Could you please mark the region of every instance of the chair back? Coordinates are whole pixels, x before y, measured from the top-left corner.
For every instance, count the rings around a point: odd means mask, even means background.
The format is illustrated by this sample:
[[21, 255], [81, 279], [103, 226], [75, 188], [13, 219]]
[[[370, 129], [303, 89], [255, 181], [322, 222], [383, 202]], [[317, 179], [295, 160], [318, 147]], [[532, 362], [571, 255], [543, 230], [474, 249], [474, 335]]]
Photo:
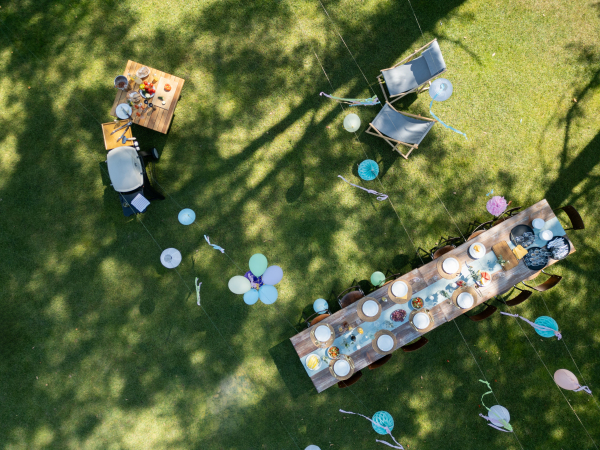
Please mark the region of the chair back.
[[331, 312], [327, 309], [325, 313], [321, 312], [316, 312], [311, 315], [307, 318], [306, 319], [302, 319], [306, 324], [307, 328], [309, 328], [315, 324], [321, 321], [327, 317], [331, 315]]
[[433, 252], [431, 256], [434, 260], [456, 248], [454, 245], [447, 245], [437, 249]]
[[428, 339], [422, 336], [421, 336], [418, 341], [415, 342], [411, 344], [406, 345], [402, 347], [401, 347], [404, 352], [410, 352], [415, 351], [419, 349], [428, 343]]
[[484, 233], [486, 230], [481, 229], [481, 230], [476, 231], [471, 234], [468, 238], [467, 241], [471, 240]]
[[486, 319], [496, 312], [497, 308], [492, 305], [487, 305], [486, 303], [486, 309], [482, 311], [482, 312], [475, 315], [470, 316], [466, 316], [471, 320], [477, 322]]
[[[346, 294], [341, 298], [338, 295], [338, 303], [342, 309], [354, 303], [359, 300], [365, 296], [364, 292], [361, 290], [359, 286], [354, 286], [348, 289], [357, 289]], [[341, 292], [340, 296], [346, 291]]]
[[313, 326], [331, 315], [330, 313], [325, 313], [327, 314], [321, 314], [316, 317], [310, 321], [310, 326]]
[[388, 362], [392, 357], [392, 354], [388, 354], [368, 366], [369, 370], [373, 370], [382, 366]]
[[571, 205], [568, 205], [557, 209], [563, 210], [568, 216], [571, 222], [572, 226], [570, 229], [576, 230], [585, 229], [585, 226], [581, 216], [575, 208]]
[[493, 222], [492, 227], [497, 225], [505, 221], [507, 219], [504, 217], [502, 217], [498, 219]]
[[505, 302], [505, 304], [512, 307], [524, 302], [525, 301], [532, 295], [532, 291], [523, 290], [514, 298]]
[[345, 388], [357, 382], [362, 376], [362, 371], [357, 371], [359, 372], [354, 373], [351, 377], [346, 380], [338, 382], [338, 387], [341, 388]]
[[403, 275], [404, 274], [394, 274], [385, 278], [384, 283], [380, 286], [384, 286], [386, 285]]
[[551, 275], [549, 279], [548, 279], [542, 283], [536, 286], [527, 286], [537, 291], [542, 292], [546, 291], [552, 288], [558, 284], [562, 279], [562, 277], [557, 275]]
[[384, 135], [401, 142], [409, 144], [420, 144], [435, 122], [428, 121], [405, 115], [395, 109], [387, 102], [370, 124]]
[[506, 216], [508, 218], [513, 216], [517, 214], [520, 209], [522, 209], [522, 207], [512, 207], [514, 208], [507, 209], [502, 215], [502, 216]]

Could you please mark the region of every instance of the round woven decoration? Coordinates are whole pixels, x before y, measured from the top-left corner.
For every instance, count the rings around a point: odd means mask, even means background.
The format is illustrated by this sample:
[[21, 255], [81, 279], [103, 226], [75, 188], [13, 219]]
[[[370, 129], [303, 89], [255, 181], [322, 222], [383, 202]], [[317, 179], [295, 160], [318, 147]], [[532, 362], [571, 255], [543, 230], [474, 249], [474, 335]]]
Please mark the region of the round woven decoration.
[[[321, 348], [326, 348], [332, 345], [334, 341], [336, 336], [335, 331], [331, 325], [327, 323], [318, 322], [318, 323], [312, 326], [309, 334], [312, 342], [316, 347]], [[329, 339], [325, 342], [320, 341], [316, 338], [314, 333], [317, 327], [322, 325], [326, 326], [331, 330], [331, 335]]]
[[373, 160], [367, 159], [360, 163], [358, 169], [358, 173], [361, 179], [368, 181], [372, 180], [376, 178], [379, 172], [379, 167], [377, 163]]
[[[419, 333], [423, 334], [431, 330], [434, 326], [434, 321], [433, 317], [431, 313], [428, 309], [423, 308], [419, 308], [421, 309], [411, 311], [409, 315], [409, 322], [413, 328], [413, 329]], [[422, 329], [417, 328], [413, 323], [413, 318], [416, 314], [422, 312], [420, 313], [425, 313], [429, 316], [430, 320], [429, 324], [426, 328]]]
[[373, 423], [372, 424], [373, 428], [379, 435], [386, 435], [387, 431], [381, 426], [384, 426], [388, 428], [391, 433], [394, 426], [394, 421], [392, 417], [388, 412], [384, 411], [378, 411], [373, 415], [372, 419]]
[[460, 307], [457, 303], [457, 298], [461, 293], [466, 292], [470, 293], [473, 297], [474, 301], [474, 303], [471, 309], [476, 307], [477, 305], [476, 301], [478, 297], [478, 295], [474, 287], [470, 286], [471, 287], [465, 287], [457, 289], [456, 289], [452, 295], [451, 300], [453, 305], [457, 308], [462, 310], [463, 308]]
[[[376, 298], [370, 297], [364, 297], [356, 303], [356, 312], [358, 316], [362, 321], [367, 322], [373, 322], [377, 320], [380, 316], [382, 312], [382, 306]], [[376, 302], [379, 308], [378, 313], [374, 316], [370, 317], [365, 315], [362, 310], [363, 305], [367, 300], [371, 300]]]
[[[454, 279], [458, 277], [461, 273], [462, 267], [462, 263], [456, 257], [452, 256], [443, 256], [439, 258], [438, 259], [436, 267], [438, 272], [438, 273], [442, 278], [449, 279]], [[459, 267], [458, 271], [454, 274], [449, 274], [444, 271], [442, 265], [445, 259], [447, 259], [448, 258], [452, 258], [456, 259], [459, 263]]]
[[[413, 294], [412, 288], [410, 284], [405, 280], [400, 279], [396, 279], [391, 282], [388, 283], [388, 295], [389, 297], [394, 303], [399, 304], [404, 304], [409, 302], [410, 301]], [[392, 290], [392, 285], [398, 281], [404, 281], [406, 284], [408, 288], [407, 295], [406, 293], [405, 297], [400, 298], [393, 295]]]
[[[548, 316], [540, 316], [533, 322], [536, 324], [551, 328], [557, 331], [559, 330], [557, 322], [552, 318]], [[536, 327], [535, 332], [543, 337], [552, 337], [556, 335], [551, 331], [538, 330]]]

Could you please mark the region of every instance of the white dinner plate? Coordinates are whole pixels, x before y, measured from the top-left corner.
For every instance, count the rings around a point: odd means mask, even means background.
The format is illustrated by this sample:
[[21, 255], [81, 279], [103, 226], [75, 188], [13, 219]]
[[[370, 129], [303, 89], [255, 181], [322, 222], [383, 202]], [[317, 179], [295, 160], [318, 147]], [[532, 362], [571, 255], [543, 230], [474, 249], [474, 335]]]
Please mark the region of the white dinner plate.
[[321, 325], [322, 326], [318, 326], [315, 330], [315, 338], [321, 342], [325, 342], [329, 340], [331, 336], [331, 331], [327, 326]]
[[471, 294], [467, 292], [462, 292], [464, 293], [459, 294], [457, 298], [457, 302], [458, 306], [464, 309], [470, 308], [473, 305], [474, 301], [473, 297]]
[[362, 310], [364, 314], [368, 317], [372, 317], [376, 315], [377, 314], [379, 310], [378, 305], [375, 301], [371, 300], [367, 300], [362, 306]]
[[[317, 370], [320, 368], [322, 359], [315, 353], [311, 353], [306, 359], [306, 367], [310, 370]], [[318, 361], [316, 367], [315, 367], [311, 369], [308, 365], [309, 359], [313, 356], [317, 358]]]
[[350, 371], [350, 366], [348, 362], [346, 360], [342, 359], [343, 360], [337, 360], [334, 364], [333, 368], [335, 373], [339, 376], [347, 376]]
[[392, 286], [391, 290], [393, 295], [397, 297], [403, 297], [407, 294], [408, 290], [408, 288], [407, 284], [403, 281], [396, 281]]
[[378, 348], [383, 351], [386, 352], [392, 349], [393, 347], [393, 339], [388, 335], [383, 335], [378, 338], [377, 343]]
[[125, 103], [122, 103], [117, 106], [116, 110], [116, 114], [119, 119], [128, 119], [132, 112], [132, 108], [129, 104]]
[[[469, 252], [472, 257], [476, 259], [482, 258], [486, 253], [486, 249], [484, 245], [480, 243], [476, 242], [469, 247]], [[479, 250], [478, 252], [476, 248], [475, 248], [476, 246]]]
[[443, 269], [446, 273], [451, 274], [455, 274], [458, 270], [459, 266], [459, 262], [454, 258], [448, 258], [443, 261], [442, 266]]
[[430, 323], [430, 319], [428, 315], [425, 313], [420, 312], [422, 313], [417, 313], [413, 318], [413, 323], [417, 329], [424, 329], [428, 327]]

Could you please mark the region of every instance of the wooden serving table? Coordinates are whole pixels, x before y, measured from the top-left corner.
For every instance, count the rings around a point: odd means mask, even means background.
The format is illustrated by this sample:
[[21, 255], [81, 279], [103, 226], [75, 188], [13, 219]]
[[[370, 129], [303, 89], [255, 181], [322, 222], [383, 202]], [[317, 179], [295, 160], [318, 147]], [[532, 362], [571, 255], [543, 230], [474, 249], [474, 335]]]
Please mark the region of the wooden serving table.
[[[466, 262], [470, 265], [476, 262], [467, 251], [474, 242], [482, 243], [486, 248], [486, 259], [497, 261], [491, 253], [493, 245], [503, 241], [510, 242], [510, 231], [516, 226], [522, 224], [530, 225], [533, 218], [541, 218], [548, 222], [556, 217], [546, 200], [543, 200], [481, 234], [477, 238], [462, 244], [443, 256], [456, 258], [463, 266]], [[430, 308], [425, 302], [425, 308], [429, 309], [433, 320], [433, 328], [452, 320], [495, 296], [508, 291], [515, 285], [536, 273], [525, 266], [521, 259], [517, 266], [505, 271], [497, 269], [494, 273], [502, 272], [504, 276], [492, 277], [492, 281], [484, 287], [478, 288], [480, 295], [475, 296], [473, 307], [466, 309], [460, 309], [453, 304], [451, 299], [444, 300]], [[442, 281], [437, 269], [437, 259], [406, 274], [393, 281], [402, 280], [412, 287], [413, 297], [424, 297], [422, 292], [426, 292], [427, 287], [435, 283], [452, 283], [452, 279]], [[340, 333], [339, 328], [342, 324], [347, 323], [359, 327], [364, 323], [357, 315], [357, 302], [320, 321], [315, 327], [326, 323], [333, 327], [336, 339], [347, 332]], [[352, 358], [356, 373], [382, 357], [370, 343], [350, 352], [340, 346], [340, 353], [346, 354]], [[409, 321], [408, 316], [400, 325], [391, 330], [397, 341], [394, 351], [427, 333], [417, 331]], [[298, 355], [301, 359], [319, 349], [311, 341], [310, 328], [297, 334], [290, 339]], [[318, 370], [309, 376], [317, 391], [321, 392], [339, 382], [328, 370]], [[389, 298], [387, 283], [367, 296], [378, 300], [382, 308], [382, 317], [387, 309], [400, 307]], [[566, 235], [562, 236], [568, 240], [571, 247], [570, 253], [574, 252], [575, 248]], [[550, 259], [548, 265], [555, 264], [556, 260]], [[388, 301], [381, 301], [384, 296]]]
[[[171, 103], [168, 109], [163, 109], [157, 105], [162, 102], [156, 98], [161, 95], [158, 90], [153, 98], [148, 100], [154, 102], [154, 111], [150, 111], [137, 118], [135, 114], [135, 108], [132, 114], [135, 123], [144, 127], [166, 134], [169, 128], [185, 80], [174, 76], [151, 67], [147, 66], [150, 70], [149, 75], [141, 80], [152, 80], [154, 74], [167, 80], [171, 80], [173, 85], [177, 84]], [[118, 90], [116, 97], [110, 112], [113, 117], [116, 117], [116, 109], [119, 104], [127, 102], [127, 94], [132, 90], [126, 91]], [[130, 60], [129, 59], [123, 75], [127, 77], [129, 73], [134, 74], [144, 65]], [[130, 80], [129, 85], [133, 90], [139, 90], [139, 85]]]

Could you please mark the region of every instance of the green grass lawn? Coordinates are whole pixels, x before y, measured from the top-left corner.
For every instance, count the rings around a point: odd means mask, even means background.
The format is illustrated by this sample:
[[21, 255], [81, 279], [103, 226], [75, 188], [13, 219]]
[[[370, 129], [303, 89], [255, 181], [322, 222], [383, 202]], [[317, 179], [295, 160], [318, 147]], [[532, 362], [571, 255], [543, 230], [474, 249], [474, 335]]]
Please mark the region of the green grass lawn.
[[[316, 443], [322, 450], [383, 448], [367, 420], [338, 413], [339, 408], [371, 416], [378, 410], [390, 411], [395, 420], [394, 436], [408, 449], [591, 449], [600, 444], [600, 404], [583, 392], [558, 391], [536, 350], [551, 373], [562, 367], [583, 375], [597, 397], [600, 393], [599, 224], [600, 168], [600, 7], [596, 1], [411, 0], [424, 35], [419, 30], [407, 0], [323, 0], [328, 16], [318, 0], [241, 0], [91, 1], [6, 0], [0, 6], [0, 319], [0, 449], [301, 449]], [[549, 270], [564, 277], [556, 289], [534, 295], [516, 311], [529, 319], [548, 314], [557, 320], [578, 370], [562, 342], [540, 339], [530, 327], [524, 328], [532, 346], [512, 319], [497, 314], [479, 325], [462, 318], [429, 332], [430, 344], [415, 354], [396, 354], [384, 368], [366, 374], [353, 388], [315, 392], [289, 341], [301, 316], [316, 298], [340, 291], [376, 270], [406, 272], [420, 264], [412, 246], [431, 248], [441, 235], [455, 235], [473, 220], [488, 220], [485, 194], [492, 190], [524, 208], [546, 197], [553, 208], [572, 203], [583, 215], [587, 230], [569, 233], [578, 251]], [[169, 196], [137, 219], [124, 217], [107, 175], [100, 122], [108, 122], [115, 91], [111, 83], [130, 58], [187, 80], [168, 135], [137, 127], [134, 132], [143, 147], [157, 146], [162, 156], [153, 172]], [[351, 108], [364, 123], [357, 139], [341, 127], [348, 110], [318, 95], [321, 91], [344, 97], [382, 96], [375, 76], [435, 37], [439, 40], [454, 88], [452, 99], [433, 107], [437, 116], [468, 135], [468, 140], [437, 124], [407, 162], [382, 141], [363, 132], [380, 107]], [[258, 251], [285, 270], [276, 304], [247, 306], [226, 288], [229, 277], [244, 274], [231, 260], [205, 244], [206, 233], [245, 271], [249, 257]], [[480, 417], [481, 367], [500, 403], [509, 409], [516, 436], [492, 430]], [[381, 183], [359, 181], [356, 168], [366, 156], [379, 162]], [[397, 101], [400, 109], [428, 116], [429, 94]], [[176, 272], [159, 263], [160, 248], [178, 247], [184, 259]], [[391, 205], [343, 183], [337, 176], [390, 195]], [[185, 228], [176, 220], [182, 206], [196, 210], [196, 224]], [[202, 309], [196, 305], [192, 280], [202, 280]]]

